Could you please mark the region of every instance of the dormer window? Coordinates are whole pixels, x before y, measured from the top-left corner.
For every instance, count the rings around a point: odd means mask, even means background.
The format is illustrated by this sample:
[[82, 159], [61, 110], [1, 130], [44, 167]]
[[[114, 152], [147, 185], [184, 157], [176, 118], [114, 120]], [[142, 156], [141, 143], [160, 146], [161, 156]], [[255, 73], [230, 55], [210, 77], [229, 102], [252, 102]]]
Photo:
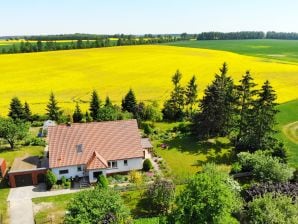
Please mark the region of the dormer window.
[[82, 144], [78, 144], [76, 147], [77, 153], [82, 153], [83, 151], [83, 145]]

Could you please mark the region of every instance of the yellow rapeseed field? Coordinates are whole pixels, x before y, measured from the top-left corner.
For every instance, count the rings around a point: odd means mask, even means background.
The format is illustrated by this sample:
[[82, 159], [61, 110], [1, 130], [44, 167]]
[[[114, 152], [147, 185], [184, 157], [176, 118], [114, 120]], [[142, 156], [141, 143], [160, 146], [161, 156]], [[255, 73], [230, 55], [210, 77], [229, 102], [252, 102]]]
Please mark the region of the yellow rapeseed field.
[[[248, 68], [259, 85], [269, 78], [278, 95], [278, 101], [283, 102], [298, 98], [298, 64], [288, 64], [266, 59], [244, 56], [228, 52], [200, 49], [153, 45], [147, 46], [129, 46], [93, 49], [58, 51], [22, 54], [0, 55], [0, 74], [1, 78], [0, 95], [0, 114], [6, 114], [10, 99], [14, 96], [18, 96], [23, 101], [27, 101], [35, 113], [43, 113], [50, 91], [54, 92], [61, 106], [66, 110], [72, 110], [74, 106], [74, 100], [88, 101], [91, 90], [96, 89], [103, 99], [108, 94], [115, 103], [119, 103], [130, 87], [135, 90], [138, 100], [153, 100], [164, 101], [172, 88], [171, 77], [177, 68], [182, 72], [184, 85], [194, 73], [197, 77], [201, 97], [204, 87], [213, 80], [215, 74], [224, 61], [228, 62], [229, 72], [237, 83]], [[85, 109], [89, 107], [87, 103], [80, 105]]]

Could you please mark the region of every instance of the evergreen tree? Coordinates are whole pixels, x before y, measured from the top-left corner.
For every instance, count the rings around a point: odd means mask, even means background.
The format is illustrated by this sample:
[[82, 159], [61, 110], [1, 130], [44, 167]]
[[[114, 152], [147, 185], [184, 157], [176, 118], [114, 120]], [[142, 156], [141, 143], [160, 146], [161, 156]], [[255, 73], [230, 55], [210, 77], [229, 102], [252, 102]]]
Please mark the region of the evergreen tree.
[[227, 75], [228, 68], [225, 62], [220, 70], [220, 74], [215, 74], [215, 80], [205, 90], [205, 95], [200, 102], [200, 113], [196, 116], [195, 121], [195, 125], [201, 137], [207, 137], [224, 136], [230, 133], [232, 127], [234, 122], [235, 102], [236, 98], [235, 94], [233, 81], [230, 76]]
[[89, 111], [90, 109], [90, 115], [94, 121], [97, 121], [99, 117], [100, 109], [100, 105], [101, 103], [97, 93], [94, 89], [91, 95], [91, 99], [90, 106]]
[[137, 114], [137, 103], [135, 95], [132, 89], [130, 89], [122, 101], [122, 111], [126, 111], [132, 113], [136, 118]]
[[58, 121], [62, 113], [62, 112], [58, 106], [58, 102], [56, 101], [55, 96], [53, 92], [51, 92], [48, 104], [47, 103], [47, 107], [46, 109], [47, 113], [46, 113], [50, 120], [57, 121]]
[[254, 117], [253, 122], [254, 120], [253, 126], [254, 124], [253, 132], [249, 134], [251, 134], [251, 144], [253, 149], [266, 149], [270, 148], [275, 145], [277, 140], [272, 137], [275, 132], [274, 127], [276, 123], [275, 116], [279, 111], [275, 108], [278, 104], [275, 102], [277, 98], [275, 92], [270, 84], [268, 80], [263, 84], [261, 89], [258, 94], [258, 97], [255, 102], [255, 107], [253, 117]]
[[249, 71], [247, 71], [240, 81], [240, 85], [237, 86], [237, 94], [238, 100], [237, 102], [238, 106], [238, 110], [239, 116], [236, 127], [237, 132], [236, 147], [239, 149], [249, 149], [250, 147], [250, 139], [248, 138], [253, 130], [252, 125], [254, 121], [253, 110], [254, 112], [254, 98], [258, 92], [253, 88], [257, 85], [253, 82], [253, 79]]
[[91, 122], [92, 120], [92, 118], [88, 112], [89, 111], [86, 111], [85, 116], [86, 123], [87, 122]]
[[8, 116], [12, 118], [14, 120], [21, 119], [19, 120], [24, 120], [25, 118], [25, 112], [22, 104], [18, 97], [13, 97], [10, 104], [9, 112]]
[[189, 106], [190, 114], [191, 115], [192, 115], [193, 107], [195, 103], [197, 103], [198, 92], [197, 87], [196, 78], [194, 75], [190, 80], [186, 88], [185, 93], [186, 98], [185, 101], [185, 105], [188, 106]]
[[29, 105], [26, 101], [24, 104], [24, 117], [26, 121], [31, 121], [32, 119], [32, 113], [30, 109]]
[[75, 109], [75, 110], [72, 117], [73, 117], [73, 121], [76, 123], [81, 122], [83, 118], [83, 115], [80, 108], [79, 104], [77, 102]]
[[104, 106], [107, 107], [112, 107], [113, 106], [112, 102], [109, 97], [108, 95], [105, 100], [105, 102]]
[[181, 77], [182, 79], [182, 74], [181, 74], [178, 69], [174, 75], [173, 74], [172, 81], [174, 87], [173, 91], [171, 93], [171, 97], [164, 103], [164, 107], [162, 111], [163, 115], [166, 120], [176, 121], [184, 119], [183, 118], [183, 110], [185, 101], [184, 96], [184, 88], [180, 85]]

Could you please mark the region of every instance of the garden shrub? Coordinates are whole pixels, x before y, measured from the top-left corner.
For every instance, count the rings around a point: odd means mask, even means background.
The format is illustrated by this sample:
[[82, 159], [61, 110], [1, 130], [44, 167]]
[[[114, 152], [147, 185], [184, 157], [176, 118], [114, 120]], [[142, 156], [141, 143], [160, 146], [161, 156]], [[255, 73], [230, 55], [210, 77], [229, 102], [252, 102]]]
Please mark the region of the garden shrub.
[[143, 171], [147, 172], [151, 170], [150, 169], [154, 168], [153, 167], [150, 159], [145, 159], [143, 163]]
[[57, 179], [54, 173], [50, 170], [48, 170], [45, 176], [45, 182], [48, 190], [51, 189], [54, 184], [56, 184], [57, 180]]
[[97, 185], [102, 188], [108, 188], [108, 183], [109, 185], [108, 180], [104, 175], [99, 175], [98, 178]]

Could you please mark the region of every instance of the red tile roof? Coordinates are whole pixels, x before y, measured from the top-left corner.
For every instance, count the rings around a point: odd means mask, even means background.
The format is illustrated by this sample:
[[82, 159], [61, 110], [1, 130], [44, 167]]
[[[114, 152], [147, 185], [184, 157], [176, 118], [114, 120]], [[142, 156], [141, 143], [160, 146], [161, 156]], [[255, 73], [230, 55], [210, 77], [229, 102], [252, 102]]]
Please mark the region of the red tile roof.
[[96, 169], [107, 168], [108, 166], [108, 164], [106, 160], [95, 151], [94, 152], [92, 156], [88, 162], [87, 163], [87, 169], [90, 170]]
[[[123, 120], [121, 121], [97, 122], [79, 124], [77, 123], [70, 126], [64, 125], [60, 125], [49, 127], [48, 132], [49, 164], [50, 168], [85, 164], [89, 164], [88, 166], [93, 169], [98, 166], [101, 167], [107, 166], [107, 161], [134, 158], [140, 158], [144, 156], [141, 143], [141, 139], [136, 120]], [[82, 145], [82, 152], [77, 152], [78, 145]]]

